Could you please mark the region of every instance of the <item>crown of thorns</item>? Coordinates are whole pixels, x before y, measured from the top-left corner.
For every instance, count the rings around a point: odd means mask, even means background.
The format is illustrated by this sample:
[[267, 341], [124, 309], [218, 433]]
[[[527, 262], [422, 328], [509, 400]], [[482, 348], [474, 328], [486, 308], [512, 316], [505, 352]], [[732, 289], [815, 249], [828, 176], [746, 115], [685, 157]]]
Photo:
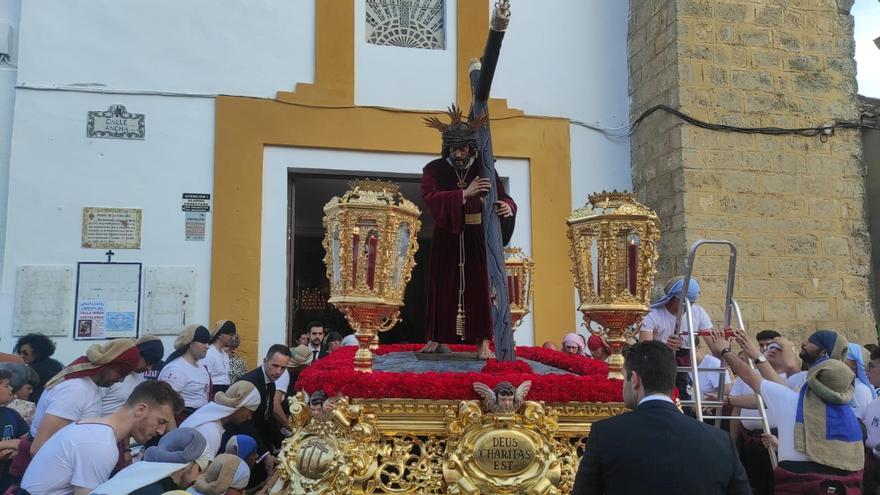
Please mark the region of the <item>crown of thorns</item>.
[[438, 130], [445, 136], [452, 133], [457, 134], [466, 134], [473, 136], [478, 129], [488, 124], [489, 119], [487, 113], [471, 120], [465, 119], [461, 110], [453, 103], [447, 110], [447, 114], [450, 118], [450, 123], [445, 123], [435, 116], [427, 117], [423, 119], [426, 126], [434, 128]]

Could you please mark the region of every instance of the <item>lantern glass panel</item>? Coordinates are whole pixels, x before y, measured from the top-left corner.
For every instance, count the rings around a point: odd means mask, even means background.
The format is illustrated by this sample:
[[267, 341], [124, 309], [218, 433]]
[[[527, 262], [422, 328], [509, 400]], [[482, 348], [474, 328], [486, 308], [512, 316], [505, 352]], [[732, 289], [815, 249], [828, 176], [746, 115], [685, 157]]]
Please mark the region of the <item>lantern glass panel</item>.
[[379, 237], [379, 232], [375, 229], [370, 229], [367, 235], [367, 240], [364, 247], [366, 262], [366, 272], [365, 276], [367, 285], [371, 290], [375, 288], [376, 268], [377, 264]]
[[338, 286], [341, 280], [341, 246], [339, 225], [337, 223], [333, 229], [330, 246], [331, 250], [332, 268], [332, 286]]
[[399, 289], [402, 283], [403, 273], [407, 258], [409, 248], [410, 236], [410, 226], [406, 221], [398, 225], [397, 232], [397, 244], [392, 262], [392, 284], [395, 290]]

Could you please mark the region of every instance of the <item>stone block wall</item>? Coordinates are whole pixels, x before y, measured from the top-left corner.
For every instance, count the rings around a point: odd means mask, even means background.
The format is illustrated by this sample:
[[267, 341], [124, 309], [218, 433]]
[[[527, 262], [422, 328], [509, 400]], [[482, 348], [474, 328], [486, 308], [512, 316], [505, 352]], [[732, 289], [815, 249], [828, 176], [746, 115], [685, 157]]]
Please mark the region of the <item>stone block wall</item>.
[[[776, 329], [797, 340], [816, 328], [834, 328], [863, 343], [876, 341], [870, 280], [870, 241], [866, 224], [865, 175], [859, 131], [841, 130], [823, 140], [817, 137], [731, 133], [684, 124], [668, 115], [648, 117], [632, 138], [633, 185], [640, 198], [658, 211], [664, 224], [661, 267], [658, 282], [683, 271], [687, 249], [698, 238], [724, 238], [735, 242], [739, 251], [737, 294], [749, 330]], [[812, 127], [839, 120], [857, 119], [852, 0], [632, 0], [631, 5], [630, 48], [632, 111], [634, 118], [653, 105], [662, 101], [702, 121], [741, 127]], [[719, 250], [710, 250], [698, 261], [695, 271], [703, 285], [703, 304], [715, 320], [721, 320], [726, 261]], [[665, 46], [653, 59], [639, 54], [652, 42]], [[666, 65], [658, 75], [648, 78], [660, 52]], [[662, 71], [672, 73], [667, 84]]]

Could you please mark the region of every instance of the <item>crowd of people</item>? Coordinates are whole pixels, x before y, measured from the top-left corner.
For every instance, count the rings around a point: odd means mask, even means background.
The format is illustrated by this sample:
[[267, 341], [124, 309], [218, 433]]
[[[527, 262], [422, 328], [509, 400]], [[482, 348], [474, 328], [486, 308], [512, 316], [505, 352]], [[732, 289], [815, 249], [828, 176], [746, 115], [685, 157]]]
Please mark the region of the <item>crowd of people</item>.
[[[706, 311], [696, 302], [700, 294], [699, 282], [692, 279], [685, 294], [681, 277], [670, 280], [655, 298], [636, 338], [624, 351], [624, 400], [633, 412], [592, 425], [573, 494], [634, 493], [635, 487], [642, 493], [841, 494], [880, 493], [880, 352], [876, 344], [849, 343], [841, 333], [827, 329], [813, 332], [798, 346], [775, 330], [762, 330], [755, 335], [715, 329]], [[712, 405], [703, 414], [726, 417], [724, 421], [707, 420], [704, 424], [679, 412], [672, 404], [673, 389], [683, 401], [698, 395]], [[691, 340], [685, 327], [675, 328], [679, 304], [686, 298], [691, 304], [698, 380], [682, 368], [691, 366]], [[585, 346], [579, 336], [570, 333], [562, 343], [563, 352], [582, 353]], [[769, 432], [764, 429], [758, 396], [762, 401]], [[652, 453], [652, 463], [640, 462], [647, 451]], [[695, 417], [691, 407], [683, 410]]]
[[[830, 493], [880, 493], [880, 348], [849, 343], [842, 334], [827, 329], [814, 332], [798, 347], [778, 332], [766, 329], [754, 337], [715, 330], [707, 312], [697, 304], [699, 284], [693, 279], [685, 295], [681, 279], [672, 279], [654, 301], [634, 341], [626, 348], [624, 399], [635, 412], [594, 424], [573, 493], [627, 493], [632, 484], [680, 493]], [[290, 435], [287, 402], [301, 370], [344, 345], [358, 345], [351, 335], [344, 337], [319, 322], [309, 323], [292, 348], [282, 344], [271, 345], [259, 366], [249, 371], [236, 351], [240, 341], [234, 321], [222, 320], [211, 327], [191, 325], [184, 328], [167, 354], [161, 339], [151, 336], [98, 343], [66, 367], [52, 358], [56, 347], [50, 339], [37, 333], [20, 337], [12, 354], [0, 355], [0, 495], [106, 494], [127, 493], [157, 495], [181, 489], [193, 494], [239, 494], [258, 489], [272, 476], [283, 439]], [[569, 333], [558, 348], [550, 341], [544, 347], [606, 361], [612, 352], [602, 336]], [[679, 413], [673, 404], [674, 389], [681, 400], [697, 395], [719, 406], [712, 415], [747, 417], [711, 426]], [[698, 372], [700, 389], [695, 391], [692, 373], [676, 371], [676, 366], [690, 366], [690, 337], [674, 325], [682, 298], [691, 301], [698, 368], [727, 370]], [[671, 451], [660, 464], [637, 462], [650, 447]], [[762, 399], [770, 431], [764, 431], [757, 397]], [[664, 468], [677, 475], [658, 480], [653, 474]], [[675, 466], [683, 456], [688, 458], [685, 471]], [[711, 466], [699, 468], [709, 458]]]
[[316, 321], [309, 324], [295, 347], [272, 345], [258, 367], [247, 371], [244, 359], [235, 352], [240, 342], [234, 321], [222, 320], [209, 329], [201, 325], [186, 326], [176, 338], [168, 356], [160, 338], [118, 339], [89, 347], [86, 353], [65, 367], [52, 358], [56, 345], [47, 337], [36, 333], [20, 337], [14, 348], [15, 354], [0, 354], [0, 419], [3, 435], [0, 445], [0, 495], [124, 494], [157, 495], [176, 492], [205, 495], [238, 494], [260, 490], [275, 471], [276, 457], [284, 438], [292, 433], [287, 428], [289, 411], [285, 399], [292, 392], [298, 375], [306, 366], [350, 342]]

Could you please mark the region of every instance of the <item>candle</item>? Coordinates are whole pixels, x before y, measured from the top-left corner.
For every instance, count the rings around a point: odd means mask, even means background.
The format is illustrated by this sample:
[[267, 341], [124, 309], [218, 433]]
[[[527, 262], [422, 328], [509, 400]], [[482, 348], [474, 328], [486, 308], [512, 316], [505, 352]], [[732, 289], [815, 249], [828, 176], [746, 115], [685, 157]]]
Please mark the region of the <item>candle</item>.
[[639, 246], [636, 244], [635, 239], [632, 239], [627, 247], [628, 261], [627, 265], [628, 271], [628, 287], [631, 294], [635, 295], [637, 290], [637, 271], [638, 261], [637, 263]]
[[516, 304], [515, 297], [514, 279], [512, 275], [507, 275], [507, 283], [509, 303]]
[[359, 234], [354, 232], [352, 242], [352, 286], [355, 287], [357, 286], [357, 278], [359, 255], [360, 245]]
[[371, 232], [368, 237], [367, 254], [367, 261], [366, 274], [367, 284], [370, 289], [374, 289], [377, 248], [378, 236], [373, 232]]
[[518, 275], [513, 275], [513, 288], [514, 286], [513, 294], [513, 298], [517, 306], [520, 306], [520, 286], [519, 282]]

